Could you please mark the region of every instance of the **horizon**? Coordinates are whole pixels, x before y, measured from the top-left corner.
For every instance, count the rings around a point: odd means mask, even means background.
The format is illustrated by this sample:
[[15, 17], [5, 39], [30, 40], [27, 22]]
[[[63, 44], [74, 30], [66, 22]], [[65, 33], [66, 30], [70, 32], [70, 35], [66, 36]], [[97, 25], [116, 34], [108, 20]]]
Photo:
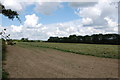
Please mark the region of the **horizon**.
[[[44, 41], [48, 41], [48, 39], [51, 39], [49, 38], [54, 36], [50, 36], [47, 40], [42, 40], [38, 39], [34, 40], [36, 39], [29, 39], [28, 37], [28, 40], [29, 40], [38, 41], [36, 40]], [[101, 32], [100, 34], [95, 34], [89, 35], [85, 35], [82, 37], [86, 36], [99, 35], [101, 34]], [[27, 37], [23, 37], [19, 39], [15, 39], [15, 38], [11, 40], [21, 40], [23, 38], [27, 38]], [[64, 38], [66, 36], [61, 37], [57, 36], [55, 36], [53, 37]], [[120, 35], [120, 34], [116, 33], [109, 33], [111, 34]], [[83, 35], [79, 35], [73, 34], [71, 35], [81, 36]], [[101, 35], [106, 35], [108, 34], [103, 34]], [[68, 37], [71, 36], [70, 34]], [[0, 37], [0, 39], [1, 39], [1, 38]]]

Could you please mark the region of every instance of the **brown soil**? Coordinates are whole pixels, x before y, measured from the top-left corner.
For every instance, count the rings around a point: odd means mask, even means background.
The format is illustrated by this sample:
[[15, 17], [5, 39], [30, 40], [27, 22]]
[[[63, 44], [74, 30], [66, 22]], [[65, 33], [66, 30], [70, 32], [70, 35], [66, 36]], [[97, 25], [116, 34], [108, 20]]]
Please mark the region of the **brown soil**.
[[16, 46], [8, 46], [7, 51], [8, 51], [7, 55], [7, 59], [6, 63], [5, 68], [8, 72], [10, 74], [9, 77], [12, 78], [117, 78], [118, 76], [118, 60], [116, 59], [100, 58], [91, 56], [81, 55], [71, 53], [63, 52], [57, 50], [44, 48], [24, 48]]

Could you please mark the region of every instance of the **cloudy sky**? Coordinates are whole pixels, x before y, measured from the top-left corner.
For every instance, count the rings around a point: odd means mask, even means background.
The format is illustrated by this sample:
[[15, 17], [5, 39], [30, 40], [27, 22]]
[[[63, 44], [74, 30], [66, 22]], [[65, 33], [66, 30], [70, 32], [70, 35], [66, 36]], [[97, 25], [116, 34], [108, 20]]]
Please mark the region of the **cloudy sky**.
[[26, 38], [38, 40], [38, 39], [42, 40], [46, 40], [51, 36], [57, 36], [62, 37], [72, 35], [74, 34], [79, 35], [87, 35], [103, 33], [103, 34], [112, 33], [118, 33], [118, 6], [117, 2], [113, 2], [113, 0], [99, 0], [96, 2], [45, 2], [39, 1], [35, 2], [35, 0], [30, 0], [30, 2], [18, 2], [18, 0], [1, 0], [1, 3], [5, 5], [5, 7], [9, 9], [9, 8], [18, 12], [21, 20], [22, 20], [22, 23], [18, 23], [20, 22], [16, 19], [12, 20], [14, 21], [8, 19], [8, 18], [0, 14], [0, 15], [2, 19], [2, 23], [0, 26], [0, 31], [5, 28], [7, 29], [7, 34], [11, 34], [11, 38], [16, 39]]

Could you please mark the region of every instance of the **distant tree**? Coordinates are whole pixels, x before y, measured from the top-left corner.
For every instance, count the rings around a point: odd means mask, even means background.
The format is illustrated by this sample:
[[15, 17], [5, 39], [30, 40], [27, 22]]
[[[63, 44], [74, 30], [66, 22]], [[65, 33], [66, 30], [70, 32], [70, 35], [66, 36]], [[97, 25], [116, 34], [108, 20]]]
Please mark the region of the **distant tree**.
[[74, 42], [73, 43], [77, 42], [77, 40], [78, 40], [76, 35], [70, 35], [69, 38], [70, 42]]
[[21, 38], [21, 41], [24, 42], [28, 42], [29, 41], [28, 38]]
[[48, 42], [56, 42], [69, 43], [84, 43], [97, 44], [120, 44], [120, 34], [94, 34], [90, 36], [89, 35], [83, 36], [78, 35], [80, 36], [72, 35], [68, 36], [70, 37], [59, 37], [61, 38], [57, 37], [50, 37], [48, 40]]
[[92, 37], [88, 35], [86, 35], [85, 37], [84, 35], [83, 41], [86, 43], [92, 43], [93, 41], [92, 42]]

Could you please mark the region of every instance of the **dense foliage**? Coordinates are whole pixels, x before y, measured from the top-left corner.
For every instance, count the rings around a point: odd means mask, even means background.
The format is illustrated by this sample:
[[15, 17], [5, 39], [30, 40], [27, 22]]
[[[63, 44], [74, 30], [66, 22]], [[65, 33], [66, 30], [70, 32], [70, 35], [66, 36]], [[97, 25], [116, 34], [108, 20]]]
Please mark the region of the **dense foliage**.
[[41, 42], [41, 40], [30, 40], [27, 38], [21, 38], [21, 40], [15, 40], [13, 41], [22, 42]]
[[0, 13], [3, 14], [3, 15], [8, 17], [8, 18], [13, 20], [15, 17], [21, 22], [20, 18], [18, 17], [19, 15], [17, 12], [10, 9], [6, 9], [5, 6], [0, 3]]
[[90, 36], [89, 35], [83, 36], [70, 35], [69, 37], [50, 37], [48, 40], [48, 42], [55, 42], [68, 43], [83, 43], [96, 44], [120, 44], [120, 40], [118, 39], [120, 39], [120, 35], [118, 34], [94, 34]]

